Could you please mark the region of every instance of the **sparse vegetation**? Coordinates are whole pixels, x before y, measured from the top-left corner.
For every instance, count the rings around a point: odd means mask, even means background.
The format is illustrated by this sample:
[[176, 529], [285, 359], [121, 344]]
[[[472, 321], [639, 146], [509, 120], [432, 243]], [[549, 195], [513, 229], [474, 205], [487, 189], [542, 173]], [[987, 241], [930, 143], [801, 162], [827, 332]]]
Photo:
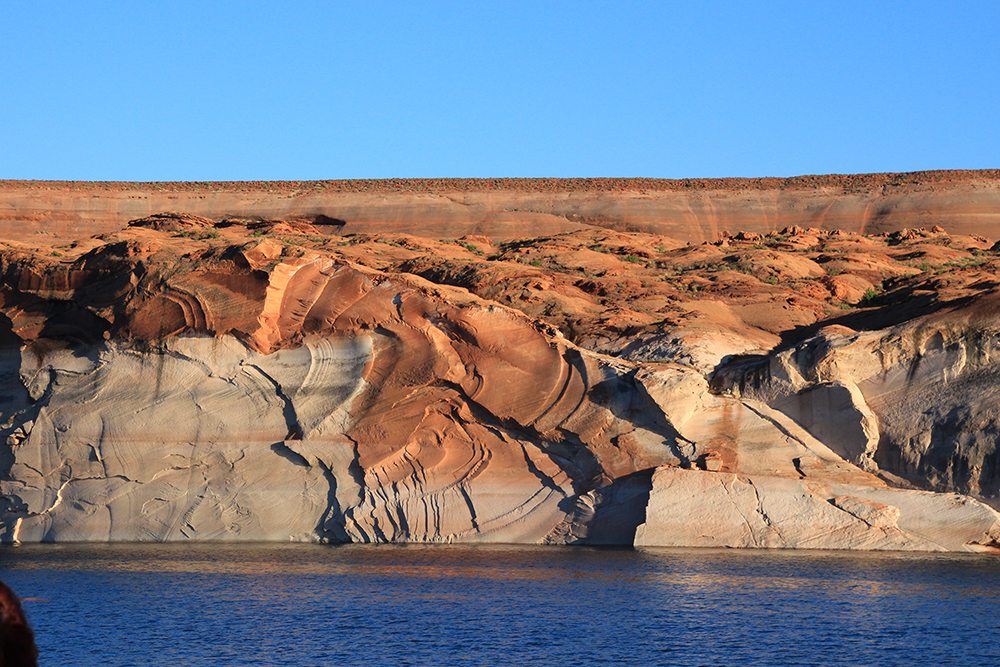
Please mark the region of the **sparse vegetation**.
[[647, 178], [443, 178], [408, 179], [403, 178], [303, 181], [115, 182], [3, 180], [0, 185], [5, 188], [37, 188], [41, 182], [51, 189], [55, 186], [71, 190], [189, 192], [196, 191], [227, 192], [265, 192], [287, 195], [303, 192], [387, 192], [506, 191], [561, 192], [590, 191], [608, 192], [623, 191], [693, 191], [725, 189], [730, 190], [780, 190], [795, 188], [840, 187], [847, 191], [858, 191], [891, 185], [944, 182], [977, 178], [1000, 179], [1000, 169], [978, 170], [939, 170], [899, 173], [809, 175], [790, 177], [661, 179]]
[[471, 243], [456, 240], [455, 243], [463, 247], [467, 250], [477, 255], [484, 256], [485, 252], [481, 250], [477, 247]]
[[[509, 305], [581, 338], [603, 327], [626, 336], [660, 335], [663, 330], [677, 330], [692, 318], [710, 321], [719, 308], [730, 307], [735, 316], [758, 326], [762, 318], [803, 322], [802, 331], [840, 320], [852, 328], [875, 327], [887, 319], [873, 309], [891, 307], [890, 298], [880, 298], [889, 288], [894, 296], [913, 290], [961, 293], [965, 285], [1000, 282], [1000, 265], [986, 240], [958, 240], [951, 249], [932, 245], [925, 236], [910, 236], [894, 244], [885, 236], [862, 237], [816, 230], [793, 234], [790, 245], [775, 247], [790, 238], [783, 234], [726, 234], [717, 242], [678, 244], [665, 238], [613, 228], [580, 230], [571, 234], [553, 233], [549, 237], [488, 240], [477, 236], [437, 241], [382, 231], [347, 235], [310, 236], [299, 223], [259, 219], [214, 228], [200, 219], [182, 223], [196, 225], [182, 232], [179, 224], [163, 237], [210, 239], [222, 238], [226, 241], [193, 248], [191, 243], [174, 242], [179, 250], [201, 263], [222, 255], [224, 243], [249, 248], [256, 244], [247, 237], [278, 239], [286, 234], [284, 258], [307, 249], [310, 256], [320, 254], [385, 273], [389, 280], [406, 272], [440, 284], [462, 287], [483, 298]], [[857, 308], [874, 310], [844, 317], [845, 312]], [[91, 245], [80, 251], [68, 251], [74, 258], [93, 249]], [[62, 253], [47, 246], [43, 252], [59, 258]], [[954, 271], [955, 276], [937, 277], [944, 271]], [[598, 259], [583, 249], [607, 255]], [[825, 277], [843, 275], [836, 282]], [[967, 269], [990, 265], [981, 271]], [[406, 251], [387, 251], [386, 246]], [[52, 271], [61, 265], [51, 262]]]

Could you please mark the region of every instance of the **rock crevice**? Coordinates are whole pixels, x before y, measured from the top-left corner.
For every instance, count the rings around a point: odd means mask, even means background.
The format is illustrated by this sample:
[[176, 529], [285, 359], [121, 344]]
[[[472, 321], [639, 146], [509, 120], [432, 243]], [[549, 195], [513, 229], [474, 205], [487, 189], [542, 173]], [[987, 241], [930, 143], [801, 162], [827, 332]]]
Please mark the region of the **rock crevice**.
[[[841, 324], [811, 332], [792, 315], [789, 330], [772, 331], [740, 286], [703, 300], [681, 301], [676, 285], [659, 295], [638, 291], [632, 311], [619, 310], [610, 281], [590, 293], [539, 267], [557, 260], [524, 244], [497, 248], [491, 265], [437, 282], [411, 272], [434, 258], [390, 260], [369, 247], [366, 266], [345, 255], [353, 240], [297, 245], [290, 236], [261, 239], [255, 233], [316, 235], [316, 230], [228, 224], [167, 215], [129, 229], [126, 240], [90, 239], [73, 259], [49, 258], [16, 246], [0, 248], [5, 283], [0, 306], [10, 330], [0, 332], [0, 439], [0, 539], [10, 541], [294, 540], [376, 542], [486, 542], [859, 549], [988, 550], [1000, 540], [1000, 515], [982, 502], [1000, 495], [996, 437], [1000, 430], [997, 324], [990, 290], [858, 331]], [[773, 251], [749, 247], [747, 256], [713, 245], [648, 248], [648, 239], [618, 233], [613, 240], [621, 259], [607, 258], [604, 270], [622, 291], [645, 289], [622, 266], [685, 260], [738, 286], [781, 269]], [[669, 358], [636, 359], [631, 344], [583, 346], [588, 337], [559, 331], [605, 323], [621, 343], [640, 319], [637, 337]], [[832, 258], [787, 263], [804, 288], [824, 293], [818, 266], [842, 261]], [[479, 238], [446, 245], [473, 258], [492, 242]], [[813, 233], [793, 230], [772, 243], [811, 246]], [[358, 240], [410, 254], [417, 240]], [[532, 272], [503, 279], [504, 257]], [[831, 290], [854, 284], [830, 272]], [[756, 244], [765, 237], [746, 234], [730, 242]], [[794, 310], [804, 297], [786, 296], [783, 307]], [[712, 286], [700, 275], [680, 284]], [[855, 234], [843, 243], [870, 243]]]

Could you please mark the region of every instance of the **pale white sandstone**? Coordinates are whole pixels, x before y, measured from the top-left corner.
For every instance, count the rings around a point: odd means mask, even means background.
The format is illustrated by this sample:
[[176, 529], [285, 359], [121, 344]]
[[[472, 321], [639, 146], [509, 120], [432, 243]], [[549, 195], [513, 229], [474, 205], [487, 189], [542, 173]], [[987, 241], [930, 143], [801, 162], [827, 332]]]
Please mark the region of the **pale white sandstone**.
[[931, 488], [994, 498], [1000, 493], [997, 441], [1000, 424], [1000, 326], [989, 317], [944, 312], [883, 330], [849, 334], [825, 333], [770, 357], [765, 364], [754, 367], [723, 369], [718, 375], [718, 386], [729, 396], [762, 401], [783, 412], [850, 461], [870, 471], [884, 470], [893, 478], [912, 479]]
[[733, 474], [660, 467], [654, 475], [646, 523], [637, 528], [635, 546], [682, 546], [942, 551], [973, 551], [1000, 538], [1000, 515], [972, 499], [950, 495], [895, 489], [760, 476], [748, 477]]
[[[636, 378], [687, 446], [681, 449], [694, 469], [662, 467], [655, 472], [644, 524], [636, 530], [637, 546], [713, 546], [782, 548], [942, 550], [976, 550], [995, 545], [1000, 533], [1000, 516], [989, 507], [964, 496], [888, 488], [885, 482], [845, 459], [873, 468], [871, 458], [878, 441], [877, 420], [856, 387], [839, 384], [807, 384], [801, 373], [785, 373], [784, 382], [804, 384], [798, 392], [772, 400], [777, 410], [747, 396], [710, 396], [706, 381], [690, 369], [673, 366], [642, 370]], [[761, 383], [756, 394], [762, 396], [783, 382], [780, 377], [771, 384]]]
[[843, 458], [865, 469], [875, 469], [873, 457], [877, 449], [879, 439], [878, 420], [865, 401], [863, 395], [856, 385], [848, 385], [833, 383], [820, 383], [805, 388], [793, 394], [779, 398], [772, 403], [773, 407], [791, 418]]
[[[825, 335], [771, 358], [766, 371], [731, 375], [728, 393], [716, 395], [701, 371], [679, 364], [637, 365], [595, 354], [529, 329], [505, 310], [478, 310], [472, 300], [456, 322], [449, 313], [419, 314], [413, 293], [388, 285], [367, 287], [409, 319], [392, 335], [376, 330], [350, 336], [306, 338], [302, 345], [262, 355], [231, 336], [178, 336], [155, 345], [109, 341], [102, 346], [0, 357], [0, 373], [9, 381], [4, 399], [14, 417], [0, 432], [10, 443], [10, 478], [0, 482], [5, 504], [0, 524], [4, 541], [145, 540], [309, 540], [560, 543], [632, 543], [642, 546], [712, 546], [845, 549], [988, 550], [1000, 544], [1000, 523], [994, 510], [964, 495], [895, 489], [870, 472], [880, 437], [905, 429], [933, 431], [943, 409], [965, 400], [978, 415], [993, 415], [991, 338], [976, 352], [951, 333], [939, 339], [908, 329], [849, 336]], [[304, 261], [287, 278], [319, 283], [335, 276], [327, 266]], [[286, 303], [270, 314], [272, 332], [297, 326], [283, 314]], [[402, 366], [416, 371], [390, 381]], [[401, 359], [400, 350], [425, 356]]]
[[691, 463], [701, 463], [707, 468], [709, 458], [714, 469], [722, 471], [796, 477], [806, 475], [822, 475], [825, 479], [883, 484], [847, 462], [829, 447], [783, 413], [757, 401], [709, 394], [707, 380], [692, 370], [677, 366], [655, 369], [646, 369], [637, 373], [637, 381], [654, 402], [685, 444], [681, 449]]
[[[60, 351], [40, 359], [25, 353], [19, 373], [35, 400], [34, 424], [25, 422], [16, 433], [31, 432], [15, 450], [10, 479], [0, 482], [0, 491], [14, 502], [4, 517], [5, 539], [13, 541], [288, 540], [542, 542], [567, 517], [563, 502], [576, 494], [569, 473], [536, 441], [501, 427], [481, 424], [458, 394], [443, 402], [439, 390], [415, 388], [397, 406], [409, 402], [423, 415], [404, 442], [388, 447], [391, 455], [360, 468], [358, 445], [345, 434], [355, 420], [351, 411], [368, 386], [364, 378], [376, 347], [388, 344], [378, 335], [307, 340], [303, 346], [262, 355], [231, 337], [181, 336], [154, 346], [110, 343], [82, 354]], [[556, 424], [594, 425], [656, 455], [658, 461], [676, 461], [662, 435], [643, 426], [642, 418], [623, 423], [614, 413], [632, 411], [634, 395], [610, 392], [604, 406], [554, 403], [540, 415]], [[591, 372], [617, 383], [628, 364], [580, 359]], [[386, 414], [386, 439], [393, 439], [393, 415]]]
[[[291, 450], [286, 443], [296, 430], [300, 434], [342, 428], [347, 407], [365, 386], [360, 371], [371, 355], [371, 340], [322, 341], [266, 356], [255, 353], [233, 339], [194, 336], [172, 339], [154, 350], [108, 344], [83, 361], [70, 354], [49, 355], [41, 367], [28, 355], [21, 371], [38, 397], [48, 396], [12, 468], [12, 481], [1, 482], [4, 494], [17, 496], [25, 505], [10, 537], [17, 540], [318, 539], [334, 481], [328, 470]], [[351, 444], [332, 440], [325, 445], [327, 459], [351, 458]]]
[[871, 526], [878, 528], [897, 528], [900, 515], [899, 508], [852, 496], [836, 496], [830, 501], [837, 507], [853, 515]]

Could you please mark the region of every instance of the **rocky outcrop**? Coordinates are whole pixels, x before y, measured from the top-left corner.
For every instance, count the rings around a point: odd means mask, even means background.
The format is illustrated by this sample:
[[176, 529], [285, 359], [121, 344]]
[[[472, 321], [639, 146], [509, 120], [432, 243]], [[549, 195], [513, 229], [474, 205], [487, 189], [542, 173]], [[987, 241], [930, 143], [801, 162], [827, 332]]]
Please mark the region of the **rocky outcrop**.
[[[7, 501], [6, 538], [12, 540], [324, 539], [362, 541], [544, 541], [567, 517], [566, 505], [587, 491], [614, 486], [617, 479], [664, 464], [678, 464], [668, 428], [644, 410], [643, 397], [628, 389], [631, 366], [579, 350], [537, 322], [454, 289], [436, 287], [417, 278], [388, 278], [319, 256], [276, 257], [266, 240], [239, 252], [247, 266], [222, 276], [199, 268], [165, 277], [148, 272], [115, 312], [116, 335], [106, 342], [7, 354], [6, 376], [20, 378], [25, 394], [12, 399], [10, 480], [1, 483]], [[574, 535], [602, 541], [591, 521]], [[58, 293], [45, 283], [58, 274], [45, 274], [36, 293]], [[613, 499], [594, 514], [615, 512]], [[203, 333], [158, 336], [188, 328]], [[250, 268], [269, 258], [268, 271]], [[251, 286], [263, 282], [263, 299]]]
[[959, 492], [995, 499], [1000, 493], [1000, 454], [996, 442], [1000, 426], [1000, 397], [996, 392], [1000, 343], [995, 294], [991, 291], [960, 307], [945, 310], [876, 332], [827, 332], [787, 350], [741, 367], [719, 370], [716, 386], [731, 395], [765, 401], [797, 421], [845, 458], [866, 469], [885, 471], [928, 489]]
[[[636, 534], [636, 546], [673, 546], [837, 549], [949, 551], [967, 550], [992, 552], [996, 547], [997, 512], [965, 496], [881, 488], [860, 484], [833, 484], [776, 477], [740, 475], [661, 467], [653, 476], [653, 491], [647, 511], [649, 518]], [[979, 543], [968, 536], [991, 526]]]
[[[832, 250], [814, 247], [820, 232], [790, 231], [778, 242], [808, 249], [790, 261], [764, 260], [781, 249], [748, 249], [746, 271], [722, 271], [738, 288], [712, 295], [682, 287], [702, 280], [706, 257], [745, 257], [735, 251], [618, 234], [619, 259], [604, 250], [607, 239], [591, 245], [611, 275], [586, 277], [544, 267], [573, 261], [526, 244], [499, 249], [483, 236], [448, 244], [396, 237], [340, 239], [306, 227], [218, 222], [183, 214], [143, 219], [120, 233], [44, 250], [11, 242], [0, 250], [1, 437], [0, 538], [5, 541], [156, 540], [451, 541], [980, 551], [1000, 549], [1000, 515], [984, 503], [997, 495], [991, 427], [994, 311], [981, 264], [967, 267], [912, 319], [859, 332], [837, 323], [794, 342], [802, 313], [822, 313], [824, 300], [782, 301], [794, 314], [764, 322], [762, 294], [786, 294], [753, 288], [780, 270], [810, 276]], [[656, 360], [615, 357], [582, 345], [625, 319], [619, 304], [655, 297], [621, 266], [653, 271], [660, 261], [683, 267], [665, 288], [691, 298], [660, 303], [671, 319], [644, 343], [663, 354]], [[849, 238], [844, 242], [873, 248], [856, 275], [870, 275], [873, 258], [897, 240]], [[948, 238], [947, 256], [988, 252], [989, 241]], [[899, 281], [878, 299], [934, 279], [899, 267]], [[908, 252], [927, 252], [928, 231], [914, 239]], [[873, 305], [867, 321], [885, 324], [890, 313]], [[634, 280], [636, 287], [611, 291], [603, 280]]]
[[29, 223], [43, 240], [53, 234], [66, 238], [117, 231], [130, 220], [168, 211], [180, 211], [216, 220], [227, 218], [313, 223], [324, 230], [339, 233], [404, 233], [435, 238], [480, 234], [500, 239], [520, 239], [573, 231], [600, 229], [660, 234], [682, 241], [714, 241], [727, 232], [763, 235], [791, 225], [873, 234], [945, 223], [953, 233], [990, 235], [1000, 221], [1000, 171], [985, 170], [759, 179], [396, 179], [381, 181], [339, 181], [251, 183], [145, 183], [0, 182], [0, 236], [17, 237]]

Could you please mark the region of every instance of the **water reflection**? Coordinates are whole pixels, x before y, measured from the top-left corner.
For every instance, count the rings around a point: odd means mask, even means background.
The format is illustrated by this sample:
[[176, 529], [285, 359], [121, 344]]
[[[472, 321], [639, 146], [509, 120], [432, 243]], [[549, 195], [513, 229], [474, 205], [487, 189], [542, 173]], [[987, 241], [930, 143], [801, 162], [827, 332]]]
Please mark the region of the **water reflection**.
[[[0, 550], [0, 575], [22, 595], [50, 600], [27, 605], [48, 664], [407, 664], [572, 664], [586, 662], [626, 664], [899, 664], [902, 650], [913, 664], [954, 664], [957, 656], [990, 664], [1000, 577], [1000, 558], [992, 556], [775, 552], [683, 549], [605, 549], [507, 546], [379, 546], [146, 544], [138, 545], [28, 545]], [[115, 648], [113, 662], [94, 662], [83, 647], [96, 639]], [[94, 618], [114, 619], [96, 628]]]

